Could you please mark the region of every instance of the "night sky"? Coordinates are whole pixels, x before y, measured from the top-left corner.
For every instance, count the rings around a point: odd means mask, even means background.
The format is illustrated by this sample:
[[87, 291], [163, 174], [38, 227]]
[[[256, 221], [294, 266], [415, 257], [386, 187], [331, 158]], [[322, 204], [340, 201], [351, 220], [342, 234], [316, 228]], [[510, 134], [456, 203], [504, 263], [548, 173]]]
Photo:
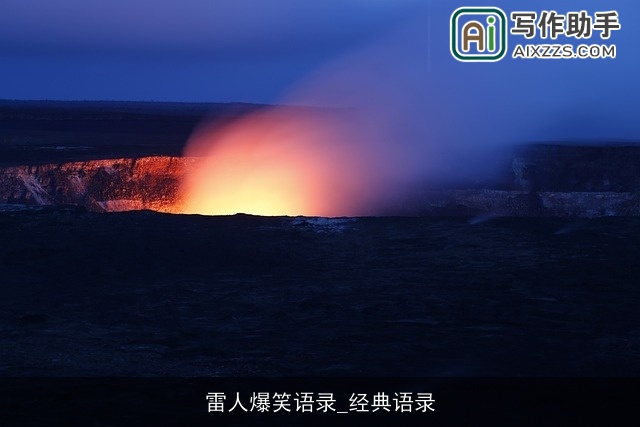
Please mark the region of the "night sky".
[[[640, 139], [640, 127], [635, 114], [640, 87], [636, 80], [640, 70], [640, 4], [633, 0], [540, 1], [518, 2], [510, 0], [477, 1], [473, 0], [184, 0], [114, 0], [109, 2], [90, 0], [3, 0], [0, 6], [0, 99], [106, 100], [350, 104], [352, 96], [289, 96], [331, 67], [369, 78], [356, 93], [357, 104], [371, 87], [404, 99], [401, 111], [414, 110], [438, 123], [457, 124], [460, 117], [467, 128], [482, 128], [484, 140], [504, 130], [504, 138], [523, 140], [603, 139], [633, 141]], [[449, 17], [457, 7], [489, 4], [510, 12], [516, 10], [597, 11], [618, 10], [622, 27], [606, 42], [617, 44], [618, 58], [603, 60], [516, 60], [507, 58], [499, 62], [475, 64], [457, 62], [449, 52]], [[343, 87], [330, 87], [331, 78], [320, 77], [321, 84], [341, 95]], [[585, 43], [602, 43], [597, 36]], [[359, 84], [360, 78], [351, 78], [350, 85]]]
[[427, 9], [418, 1], [270, 0], [184, 0], [180, 1], [150, 0], [85, 1], [81, 0], [31, 1], [8, 0], [0, 4], [0, 49], [2, 86], [0, 97], [23, 99], [94, 99], [222, 102], [234, 101], [255, 102], [273, 102], [288, 86], [328, 61], [401, 25], [410, 17]]

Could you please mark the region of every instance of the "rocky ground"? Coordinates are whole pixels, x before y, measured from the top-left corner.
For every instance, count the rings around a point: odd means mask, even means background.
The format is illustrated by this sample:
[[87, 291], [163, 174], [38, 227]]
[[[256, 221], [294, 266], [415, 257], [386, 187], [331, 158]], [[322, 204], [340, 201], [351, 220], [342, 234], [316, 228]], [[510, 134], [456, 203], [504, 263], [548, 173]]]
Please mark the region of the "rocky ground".
[[633, 218], [567, 219], [496, 219], [482, 222], [461, 218], [382, 218], [336, 219], [178, 216], [146, 212], [93, 214], [74, 209], [50, 209], [0, 214], [0, 376], [279, 376], [286, 375], [481, 376], [627, 376], [640, 374], [640, 298], [638, 256], [640, 220]]

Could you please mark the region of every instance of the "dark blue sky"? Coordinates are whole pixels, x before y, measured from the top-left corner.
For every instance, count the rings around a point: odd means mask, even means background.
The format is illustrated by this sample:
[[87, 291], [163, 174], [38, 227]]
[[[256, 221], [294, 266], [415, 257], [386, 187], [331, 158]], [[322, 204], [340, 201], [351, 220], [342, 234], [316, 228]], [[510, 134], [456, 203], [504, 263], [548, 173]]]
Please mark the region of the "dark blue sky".
[[418, 11], [425, 9], [422, 1], [408, 0], [180, 0], [117, 0], [103, 1], [81, 0], [3, 0], [0, 4], [0, 97], [26, 99], [107, 99], [189, 101], [230, 101], [273, 102], [286, 87], [328, 61], [399, 26]]
[[[473, 4], [486, 5], [487, 1], [465, 0], [112, 0], [3, 0], [0, 5], [0, 97], [24, 99], [115, 99], [193, 101], [240, 101], [271, 102], [291, 84], [331, 60], [399, 29], [410, 26], [432, 27], [431, 31], [415, 33], [431, 40], [413, 41], [415, 59], [430, 56], [430, 69], [457, 67], [472, 76], [478, 67], [455, 63], [448, 53], [448, 18], [455, 8]], [[611, 39], [619, 45], [619, 59], [603, 64], [598, 61], [563, 61], [562, 65], [541, 61], [521, 61], [513, 67], [537, 67], [543, 72], [571, 71], [577, 73], [601, 67], [608, 73], [615, 69], [625, 75], [625, 68], [638, 68], [640, 48], [633, 43], [639, 40], [640, 6], [633, 0], [587, 0], [574, 4], [561, 0], [520, 2], [496, 0], [489, 3], [507, 10], [600, 10], [619, 9], [624, 28]], [[485, 70], [503, 72], [510, 64], [482, 64]], [[518, 76], [505, 73], [505, 78], [517, 80]]]
[[[531, 1], [495, 0], [287, 0], [1, 0], [0, 5], [0, 99], [73, 99], [283, 103], [282, 93], [333, 64], [348, 64], [346, 70], [357, 70], [373, 89], [380, 85], [404, 99], [402, 105], [431, 116], [436, 124], [463, 118], [464, 126], [471, 129], [480, 123], [490, 139], [489, 119], [502, 118], [498, 126], [516, 129], [526, 126], [527, 138], [547, 139], [580, 137], [638, 139], [637, 100], [640, 96], [640, 46], [640, 3], [634, 0]], [[449, 17], [458, 6], [499, 6], [507, 12], [518, 10], [596, 11], [618, 10], [623, 28], [607, 42], [617, 44], [618, 58], [605, 60], [516, 60], [508, 58], [499, 62], [474, 64], [458, 62], [449, 53]], [[362, 52], [374, 52], [370, 74], [363, 64], [352, 66]], [[333, 96], [325, 100], [342, 102], [346, 99]], [[586, 43], [602, 43], [597, 36]]]

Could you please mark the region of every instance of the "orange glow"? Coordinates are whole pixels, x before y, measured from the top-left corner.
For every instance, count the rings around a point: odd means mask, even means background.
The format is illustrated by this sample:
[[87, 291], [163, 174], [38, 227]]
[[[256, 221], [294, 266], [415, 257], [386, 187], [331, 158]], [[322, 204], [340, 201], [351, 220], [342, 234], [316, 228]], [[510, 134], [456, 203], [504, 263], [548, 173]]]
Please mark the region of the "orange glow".
[[370, 193], [371, 183], [368, 179], [370, 164], [366, 151], [354, 141], [349, 141], [349, 127], [336, 114], [292, 108], [275, 108], [266, 112], [256, 113], [223, 127], [205, 126], [193, 135], [185, 152], [186, 156], [202, 157], [186, 175], [182, 188], [182, 212], [216, 215], [243, 213], [272, 216], [276, 215], [339, 216], [364, 214], [363, 205]]

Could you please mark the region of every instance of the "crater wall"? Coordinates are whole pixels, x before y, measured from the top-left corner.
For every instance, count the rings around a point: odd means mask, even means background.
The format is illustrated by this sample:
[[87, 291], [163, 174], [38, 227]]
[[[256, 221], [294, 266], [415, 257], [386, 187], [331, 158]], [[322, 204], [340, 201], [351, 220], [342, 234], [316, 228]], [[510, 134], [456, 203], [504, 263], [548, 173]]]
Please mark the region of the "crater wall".
[[[596, 217], [603, 216], [640, 216], [640, 146], [588, 146], [532, 145], [515, 148], [493, 180], [435, 186], [431, 183], [382, 207], [371, 215], [518, 216]], [[18, 206], [75, 205], [96, 212], [108, 212], [146, 209], [179, 214], [182, 201], [180, 184], [187, 170], [196, 166], [201, 159], [193, 157], [148, 156], [144, 157], [69, 162], [48, 164], [0, 167], [0, 204], [14, 208]]]

